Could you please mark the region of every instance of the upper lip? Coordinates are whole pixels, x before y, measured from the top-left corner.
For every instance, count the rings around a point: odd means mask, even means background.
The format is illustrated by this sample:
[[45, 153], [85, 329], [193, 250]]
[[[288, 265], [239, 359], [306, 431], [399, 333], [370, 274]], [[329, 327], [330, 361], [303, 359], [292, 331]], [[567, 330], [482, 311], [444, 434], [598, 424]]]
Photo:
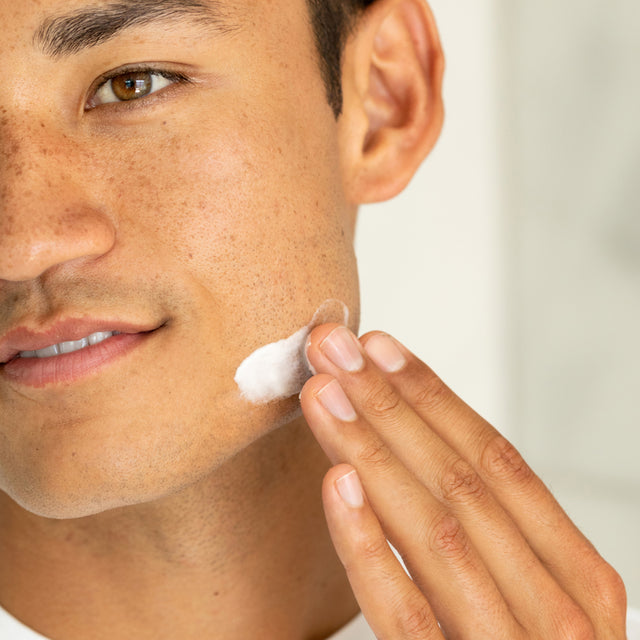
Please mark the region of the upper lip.
[[46, 328], [32, 328], [25, 325], [16, 327], [5, 334], [0, 340], [0, 364], [5, 364], [24, 351], [36, 351], [58, 343], [80, 340], [96, 332], [145, 333], [157, 329], [160, 325], [146, 326], [120, 320], [110, 320], [84, 317], [86, 318], [70, 318], [58, 321]]

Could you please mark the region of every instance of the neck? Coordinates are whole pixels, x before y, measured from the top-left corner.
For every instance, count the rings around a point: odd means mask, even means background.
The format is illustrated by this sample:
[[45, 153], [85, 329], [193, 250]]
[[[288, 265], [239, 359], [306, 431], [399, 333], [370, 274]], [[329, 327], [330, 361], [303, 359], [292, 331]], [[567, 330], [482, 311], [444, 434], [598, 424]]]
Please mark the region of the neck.
[[27, 512], [0, 491], [0, 602], [13, 615], [45, 636], [69, 640], [135, 637], [141, 640], [179, 637], [184, 640], [208, 638], [214, 628], [216, 638], [232, 639], [250, 637], [307, 640], [327, 637], [356, 613], [357, 607], [327, 534], [320, 498], [321, 480], [329, 465], [303, 421], [298, 420], [255, 443], [203, 481], [153, 503], [125, 507], [74, 520], [51, 520]]

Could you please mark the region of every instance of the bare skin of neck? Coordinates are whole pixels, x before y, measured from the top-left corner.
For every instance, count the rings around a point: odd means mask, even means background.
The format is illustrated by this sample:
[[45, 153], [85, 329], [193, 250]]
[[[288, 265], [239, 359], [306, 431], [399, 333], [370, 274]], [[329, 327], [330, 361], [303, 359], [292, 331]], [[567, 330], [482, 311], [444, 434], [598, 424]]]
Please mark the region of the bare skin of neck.
[[357, 606], [328, 536], [320, 498], [321, 480], [329, 465], [301, 418], [255, 443], [207, 479], [174, 495], [155, 502], [107, 511], [93, 516], [72, 520], [51, 520], [30, 514], [0, 491], [0, 603], [18, 619], [53, 640], [105, 640], [115, 638], [136, 638], [140, 640], [185, 640], [259, 638], [266, 640], [322, 640], [338, 629], [357, 613]]

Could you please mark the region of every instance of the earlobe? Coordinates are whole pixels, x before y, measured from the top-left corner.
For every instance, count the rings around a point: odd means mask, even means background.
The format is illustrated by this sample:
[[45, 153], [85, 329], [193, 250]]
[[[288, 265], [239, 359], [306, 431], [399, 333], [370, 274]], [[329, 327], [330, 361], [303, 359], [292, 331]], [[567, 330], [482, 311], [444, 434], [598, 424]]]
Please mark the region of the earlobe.
[[343, 72], [344, 107], [340, 123], [340, 131], [345, 173], [345, 186], [349, 199], [356, 203], [378, 202], [393, 197], [407, 185], [422, 161], [433, 147], [440, 133], [444, 113], [441, 94], [444, 60], [433, 16], [423, 0], [378, 0], [369, 7], [361, 18], [345, 49]]

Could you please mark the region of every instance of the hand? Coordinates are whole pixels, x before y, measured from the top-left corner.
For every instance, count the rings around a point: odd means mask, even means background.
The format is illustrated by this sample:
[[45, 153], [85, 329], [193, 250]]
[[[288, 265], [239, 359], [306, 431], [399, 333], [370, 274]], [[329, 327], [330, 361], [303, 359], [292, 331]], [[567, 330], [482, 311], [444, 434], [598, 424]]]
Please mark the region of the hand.
[[[323, 488], [324, 507], [333, 542], [367, 621], [378, 638], [386, 640], [480, 639], [598, 640], [625, 639], [626, 594], [621, 579], [573, 524], [544, 485], [509, 442], [461, 400], [423, 363], [388, 335], [374, 331], [358, 341], [346, 328], [325, 324], [312, 332], [306, 354], [318, 374], [308, 381], [300, 395], [304, 414], [315, 436], [335, 466], [327, 474]], [[400, 553], [412, 578], [408, 577], [387, 543], [387, 538]]]

